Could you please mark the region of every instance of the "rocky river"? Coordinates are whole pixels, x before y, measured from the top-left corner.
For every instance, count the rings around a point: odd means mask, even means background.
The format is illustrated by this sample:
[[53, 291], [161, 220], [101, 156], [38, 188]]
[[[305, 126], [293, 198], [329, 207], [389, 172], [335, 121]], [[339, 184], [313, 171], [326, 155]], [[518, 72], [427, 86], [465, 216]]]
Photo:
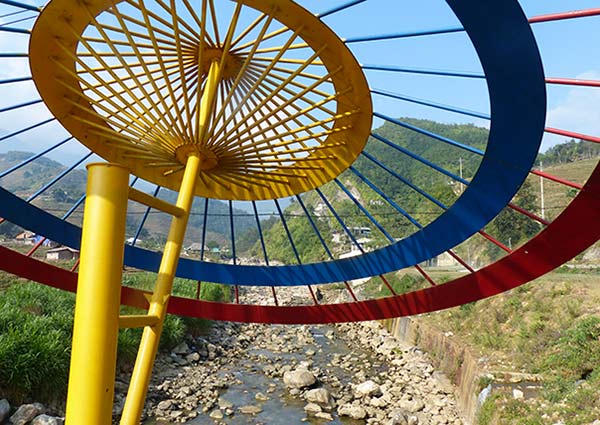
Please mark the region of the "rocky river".
[[[347, 324], [332, 326], [289, 326], [217, 323], [207, 335], [189, 339], [167, 355], [161, 355], [157, 361], [145, 411], [144, 425], [171, 423], [206, 424], [293, 424], [305, 422], [316, 424], [462, 424], [454, 399], [452, 386], [447, 378], [433, 369], [427, 355], [414, 346], [404, 345], [392, 337], [377, 323]], [[123, 402], [123, 391], [117, 394], [117, 413]], [[125, 382], [118, 380], [117, 389], [125, 389]]]

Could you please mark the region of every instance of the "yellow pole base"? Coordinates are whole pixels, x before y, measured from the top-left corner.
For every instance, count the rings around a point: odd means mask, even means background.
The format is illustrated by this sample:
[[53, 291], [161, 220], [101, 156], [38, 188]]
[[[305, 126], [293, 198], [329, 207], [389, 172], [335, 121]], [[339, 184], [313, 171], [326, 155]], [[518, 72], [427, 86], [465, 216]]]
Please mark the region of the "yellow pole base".
[[71, 361], [66, 409], [66, 425], [109, 425], [112, 419], [119, 316], [120, 294], [122, 272], [129, 171], [120, 165], [102, 163], [88, 165], [87, 194], [84, 213], [78, 284], [76, 299]]

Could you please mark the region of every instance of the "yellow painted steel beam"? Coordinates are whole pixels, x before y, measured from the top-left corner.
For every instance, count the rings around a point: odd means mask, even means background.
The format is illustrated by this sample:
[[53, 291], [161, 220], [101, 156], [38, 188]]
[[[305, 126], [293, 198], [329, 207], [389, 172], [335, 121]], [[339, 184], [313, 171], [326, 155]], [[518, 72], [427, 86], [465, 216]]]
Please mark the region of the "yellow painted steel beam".
[[66, 425], [106, 425], [111, 423], [116, 367], [117, 341], [119, 322], [120, 290], [122, 273], [127, 199], [127, 192], [129, 172], [126, 168], [113, 164], [89, 164], [88, 169], [87, 195], [84, 212], [80, 262], [75, 311], [71, 360], [66, 410]]
[[152, 327], [159, 323], [159, 317], [157, 316], [144, 314], [140, 315], [129, 315], [119, 316], [119, 328], [139, 328], [148, 326]]
[[[182, 216], [173, 218], [159, 268], [158, 276], [148, 311], [148, 315], [158, 317], [158, 321], [153, 327], [147, 326], [144, 329], [121, 420], [121, 425], [135, 425], [139, 424], [155, 359], [159, 341], [167, 311], [168, 300], [172, 290], [173, 282], [194, 197], [196, 183], [200, 169], [201, 159], [198, 154], [191, 151], [187, 159], [176, 206], [185, 212]], [[220, 73], [219, 62], [213, 61], [210, 67], [206, 85], [201, 102], [200, 118], [198, 135], [203, 137], [211, 119], [218, 87], [218, 77]]]
[[158, 322], [152, 327], [145, 327], [143, 333], [126, 400], [121, 419], [121, 425], [135, 425], [139, 424], [150, 378], [166, 314], [168, 299], [171, 293], [175, 273], [186, 229], [194, 195], [194, 190], [199, 170], [200, 158], [191, 154], [188, 159], [176, 205], [186, 212], [182, 217], [175, 217], [172, 221], [167, 242], [165, 246], [154, 291], [150, 303], [148, 314], [159, 318]]
[[150, 195], [146, 193], [130, 187], [129, 190], [129, 199], [151, 207], [169, 214], [176, 217], [181, 217], [186, 213], [183, 209], [177, 206]]

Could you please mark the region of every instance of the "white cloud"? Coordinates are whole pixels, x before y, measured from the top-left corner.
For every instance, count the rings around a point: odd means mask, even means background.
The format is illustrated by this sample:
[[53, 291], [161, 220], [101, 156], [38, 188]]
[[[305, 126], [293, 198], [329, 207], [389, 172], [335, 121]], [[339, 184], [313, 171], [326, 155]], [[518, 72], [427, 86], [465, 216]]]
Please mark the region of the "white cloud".
[[[569, 90], [565, 99], [553, 107], [550, 108], [547, 115], [547, 126], [574, 132], [596, 136], [600, 136], [600, 88], [592, 87], [574, 87]], [[565, 137], [553, 135], [546, 135], [543, 142], [541, 150], [544, 151], [557, 144], [565, 141]], [[591, 80], [600, 80], [600, 71], [588, 71], [577, 76], [576, 79]]]

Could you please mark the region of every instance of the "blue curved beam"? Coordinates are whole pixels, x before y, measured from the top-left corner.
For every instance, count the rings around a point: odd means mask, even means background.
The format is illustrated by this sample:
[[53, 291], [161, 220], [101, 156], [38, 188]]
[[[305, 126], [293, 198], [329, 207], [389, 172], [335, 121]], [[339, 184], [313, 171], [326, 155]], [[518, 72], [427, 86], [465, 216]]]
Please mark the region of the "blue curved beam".
[[[241, 285], [280, 286], [292, 286], [344, 281], [381, 274], [414, 265], [441, 253], [465, 240], [491, 221], [513, 197], [526, 177], [536, 157], [544, 130], [546, 99], [543, 68], [535, 40], [526, 18], [516, 0], [500, 0], [485, 2], [474, 0], [447, 0], [470, 37], [478, 54], [487, 79], [492, 119], [486, 152], [478, 171], [461, 197], [434, 221], [410, 236], [396, 243], [361, 256], [321, 263], [272, 267], [260, 266], [236, 266], [181, 259], [177, 272], [179, 276], [199, 280]], [[28, 204], [6, 191], [0, 189], [0, 216], [72, 247], [79, 247], [80, 230]], [[160, 254], [132, 247], [126, 247], [125, 264], [144, 269], [157, 270]]]

